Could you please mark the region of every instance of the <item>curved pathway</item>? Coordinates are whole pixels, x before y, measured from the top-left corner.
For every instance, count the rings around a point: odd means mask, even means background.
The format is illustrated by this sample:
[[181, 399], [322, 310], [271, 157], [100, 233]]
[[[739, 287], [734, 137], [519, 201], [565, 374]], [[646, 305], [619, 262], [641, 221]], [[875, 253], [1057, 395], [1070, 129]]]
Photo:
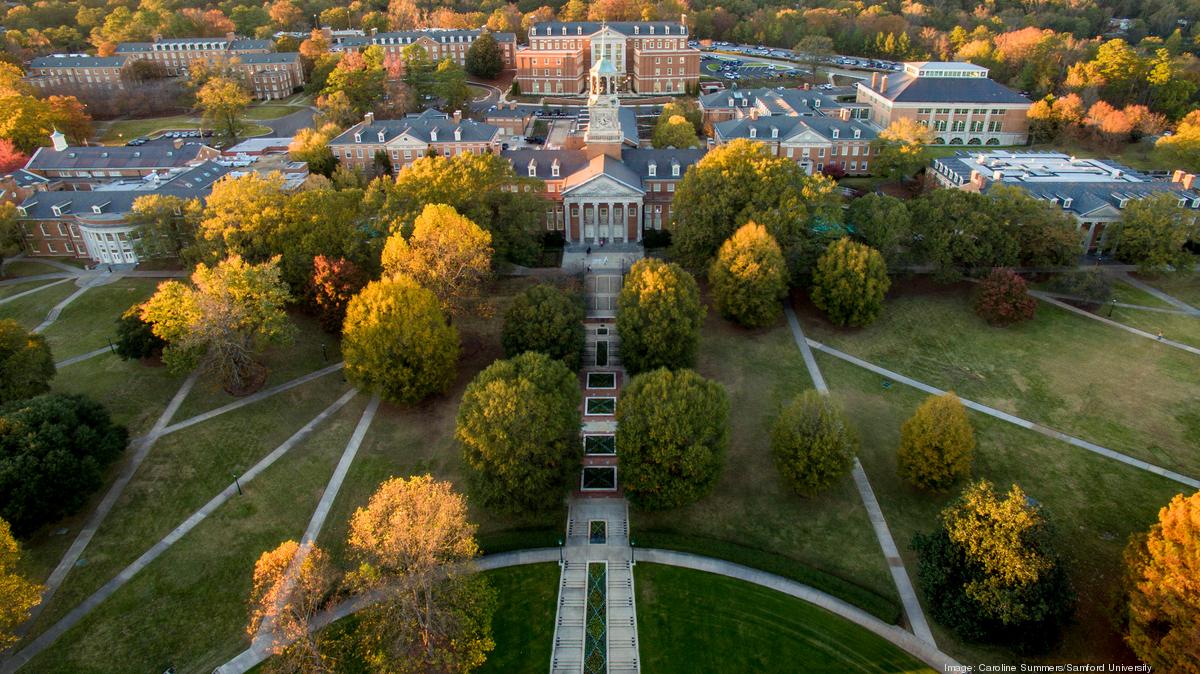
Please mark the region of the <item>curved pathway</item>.
[[1189, 345], [1165, 338], [1160, 338], [1156, 335], [1124, 324], [1079, 308], [1058, 300], [1040, 291], [1029, 291], [1030, 295], [1057, 307], [1126, 331], [1144, 338], [1150, 339], [1171, 347], [1186, 351], [1195, 355], [1200, 355], [1200, 349]]

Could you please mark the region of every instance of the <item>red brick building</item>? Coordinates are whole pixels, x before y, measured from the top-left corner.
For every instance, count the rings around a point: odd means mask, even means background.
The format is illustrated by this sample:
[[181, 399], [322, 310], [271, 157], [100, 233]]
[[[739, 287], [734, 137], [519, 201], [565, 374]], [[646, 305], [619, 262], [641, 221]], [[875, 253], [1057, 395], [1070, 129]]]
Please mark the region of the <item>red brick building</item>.
[[371, 170], [377, 152], [384, 152], [388, 157], [395, 173], [417, 159], [433, 154], [449, 157], [464, 154], [497, 153], [501, 145], [501, 128], [463, 118], [457, 111], [453, 116], [433, 109], [395, 120], [376, 120], [373, 113], [367, 113], [363, 121], [356, 124], [331, 141], [329, 145], [335, 160], [361, 171]]

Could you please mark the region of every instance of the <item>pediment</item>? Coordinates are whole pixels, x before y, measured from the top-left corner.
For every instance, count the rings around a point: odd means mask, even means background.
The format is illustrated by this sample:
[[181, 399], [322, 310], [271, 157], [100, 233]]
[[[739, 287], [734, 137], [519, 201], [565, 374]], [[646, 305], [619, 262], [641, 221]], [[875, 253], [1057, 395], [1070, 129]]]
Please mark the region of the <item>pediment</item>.
[[563, 191], [564, 196], [601, 197], [631, 197], [644, 195], [644, 191], [637, 187], [630, 186], [607, 175], [597, 175]]
[[785, 145], [831, 145], [830, 141], [810, 128], [804, 128], [803, 130], [787, 137], [783, 141]]

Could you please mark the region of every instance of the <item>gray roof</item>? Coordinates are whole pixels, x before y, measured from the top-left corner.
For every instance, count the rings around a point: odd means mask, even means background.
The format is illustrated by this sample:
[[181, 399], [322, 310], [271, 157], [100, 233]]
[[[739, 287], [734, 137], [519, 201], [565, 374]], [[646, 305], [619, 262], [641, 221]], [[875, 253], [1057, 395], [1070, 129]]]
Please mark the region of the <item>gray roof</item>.
[[119, 67], [124, 64], [125, 58], [120, 56], [103, 57], [87, 55], [53, 55], [35, 58], [31, 61], [30, 66], [34, 68], [79, 67]]
[[[470, 43], [484, 31], [480, 29], [428, 29], [420, 30], [380, 32], [373, 35], [340, 36], [335, 38], [335, 46], [363, 46], [373, 44], [410, 44], [423, 37], [442, 43]], [[515, 43], [516, 38], [515, 34], [506, 32], [491, 32], [497, 42]]]
[[171, 144], [153, 143], [140, 146], [73, 146], [59, 152], [50, 147], [39, 147], [26, 165], [28, 170], [78, 170], [135, 168], [152, 169], [179, 167], [185, 166], [194, 161], [205, 146], [199, 142], [184, 143], [178, 150]]
[[[860, 132], [858, 139], [871, 140], [877, 136], [877, 132], [870, 126], [858, 120], [845, 121], [835, 118], [820, 116], [760, 116], [756, 120], [748, 117], [723, 121], [713, 125], [714, 136], [721, 142], [739, 138], [751, 138], [750, 130], [754, 128], [757, 140], [777, 140], [782, 141], [792, 136], [811, 130], [829, 140], [855, 140], [854, 131]], [[772, 128], [778, 129], [778, 138], [772, 139]], [[838, 139], [832, 138], [835, 128], [838, 132]]]
[[118, 44], [116, 48], [115, 53], [121, 54], [126, 53], [141, 53], [148, 52], [153, 50], [153, 43], [149, 42], [124, 42]]
[[578, 185], [599, 174], [603, 173], [640, 190], [644, 190], [644, 180], [650, 178], [649, 167], [652, 162], [656, 165], [655, 179], [674, 179], [671, 169], [673, 162], [680, 165], [680, 180], [686, 172], [687, 168], [699, 161], [706, 153], [706, 149], [624, 149], [620, 160], [600, 156], [589, 160], [584, 150], [553, 150], [517, 149], [501, 152], [509, 161], [519, 177], [528, 177], [528, 168], [531, 161], [535, 161], [535, 177], [542, 180], [554, 179], [552, 167], [557, 159], [559, 166], [559, 179], [564, 179], [567, 186]]
[[605, 26], [623, 35], [656, 36], [670, 35], [683, 36], [687, 34], [686, 26], [678, 22], [666, 21], [618, 22], [607, 22], [585, 21], [583, 22], [551, 22], [539, 23], [530, 27], [530, 36], [578, 35], [590, 35], [599, 31]]
[[236, 38], [229, 44], [228, 48], [235, 51], [240, 50], [273, 50], [274, 44], [271, 40], [265, 39], [258, 39]]
[[241, 54], [236, 57], [242, 64], [287, 64], [299, 62], [300, 56], [298, 52], [270, 52], [264, 53]]
[[48, 184], [50, 180], [42, 176], [30, 172], [24, 169], [19, 169], [8, 175], [19, 187], [28, 187], [37, 185]]
[[769, 88], [724, 90], [701, 96], [699, 100], [700, 107], [705, 110], [722, 109], [746, 109], [760, 105], [774, 115], [785, 114], [814, 115], [824, 110], [837, 109], [844, 106], [834, 98], [818, 91], [779, 87]]
[[[456, 121], [444, 113], [434, 110], [427, 110], [419, 114], [411, 114], [401, 119], [393, 120], [378, 120], [368, 126], [365, 122], [358, 123], [331, 141], [329, 145], [352, 145], [363, 142], [374, 144], [379, 144], [379, 134], [383, 133], [383, 143], [405, 134], [426, 142], [432, 142], [432, 132], [436, 130], [439, 142], [485, 142], [493, 140], [500, 132], [500, 127], [467, 119]], [[461, 138], [457, 141], [454, 137], [455, 128], [461, 129]], [[361, 140], [355, 141], [356, 133]]]
[[[20, 217], [32, 219], [53, 219], [71, 217], [78, 215], [94, 218], [110, 216], [115, 223], [123, 220], [123, 216], [131, 210], [134, 202], [139, 197], [151, 195], [176, 196], [184, 199], [203, 198], [211, 192], [212, 184], [228, 173], [230, 169], [211, 162], [205, 163], [162, 182], [141, 181], [118, 183], [90, 191], [56, 191], [38, 192], [22, 202], [21, 207], [26, 213]], [[56, 206], [60, 209], [61, 216], [53, 213]]]
[[531, 161], [535, 161], [535, 169], [536, 177], [543, 180], [555, 179], [552, 173], [552, 167], [557, 159], [559, 166], [559, 179], [565, 178], [585, 168], [589, 161], [586, 153], [582, 150], [556, 150], [517, 149], [503, 151], [502, 156], [509, 160], [519, 177], [528, 177], [528, 168]]
[[[1029, 99], [1006, 87], [987, 78], [979, 77], [913, 77], [904, 73], [888, 75], [888, 85], [886, 91], [875, 92], [894, 102], [910, 103], [975, 104], [1032, 104]], [[858, 87], [870, 89], [869, 83], [858, 83]]]
[[637, 119], [637, 114], [635, 109], [629, 106], [621, 106], [618, 110], [618, 121], [622, 136], [624, 142], [636, 147], [639, 145], [640, 141]]
[[677, 162], [680, 166], [679, 178], [682, 179], [688, 168], [702, 159], [708, 150], [702, 149], [627, 149], [622, 152], [622, 162], [643, 180], [649, 178], [649, 165], [654, 162], [656, 169], [655, 179], [670, 179], [674, 177], [670, 167]]

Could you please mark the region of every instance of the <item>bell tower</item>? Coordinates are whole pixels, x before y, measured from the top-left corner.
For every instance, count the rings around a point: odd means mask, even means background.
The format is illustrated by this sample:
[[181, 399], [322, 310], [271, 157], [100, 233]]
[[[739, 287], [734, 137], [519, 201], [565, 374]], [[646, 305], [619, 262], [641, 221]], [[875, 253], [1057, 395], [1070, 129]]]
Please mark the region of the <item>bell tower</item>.
[[620, 73], [606, 57], [601, 57], [592, 67], [589, 74], [589, 123], [585, 138], [586, 149], [589, 158], [604, 154], [620, 159], [623, 138], [619, 121], [619, 101], [616, 92], [620, 77]]

